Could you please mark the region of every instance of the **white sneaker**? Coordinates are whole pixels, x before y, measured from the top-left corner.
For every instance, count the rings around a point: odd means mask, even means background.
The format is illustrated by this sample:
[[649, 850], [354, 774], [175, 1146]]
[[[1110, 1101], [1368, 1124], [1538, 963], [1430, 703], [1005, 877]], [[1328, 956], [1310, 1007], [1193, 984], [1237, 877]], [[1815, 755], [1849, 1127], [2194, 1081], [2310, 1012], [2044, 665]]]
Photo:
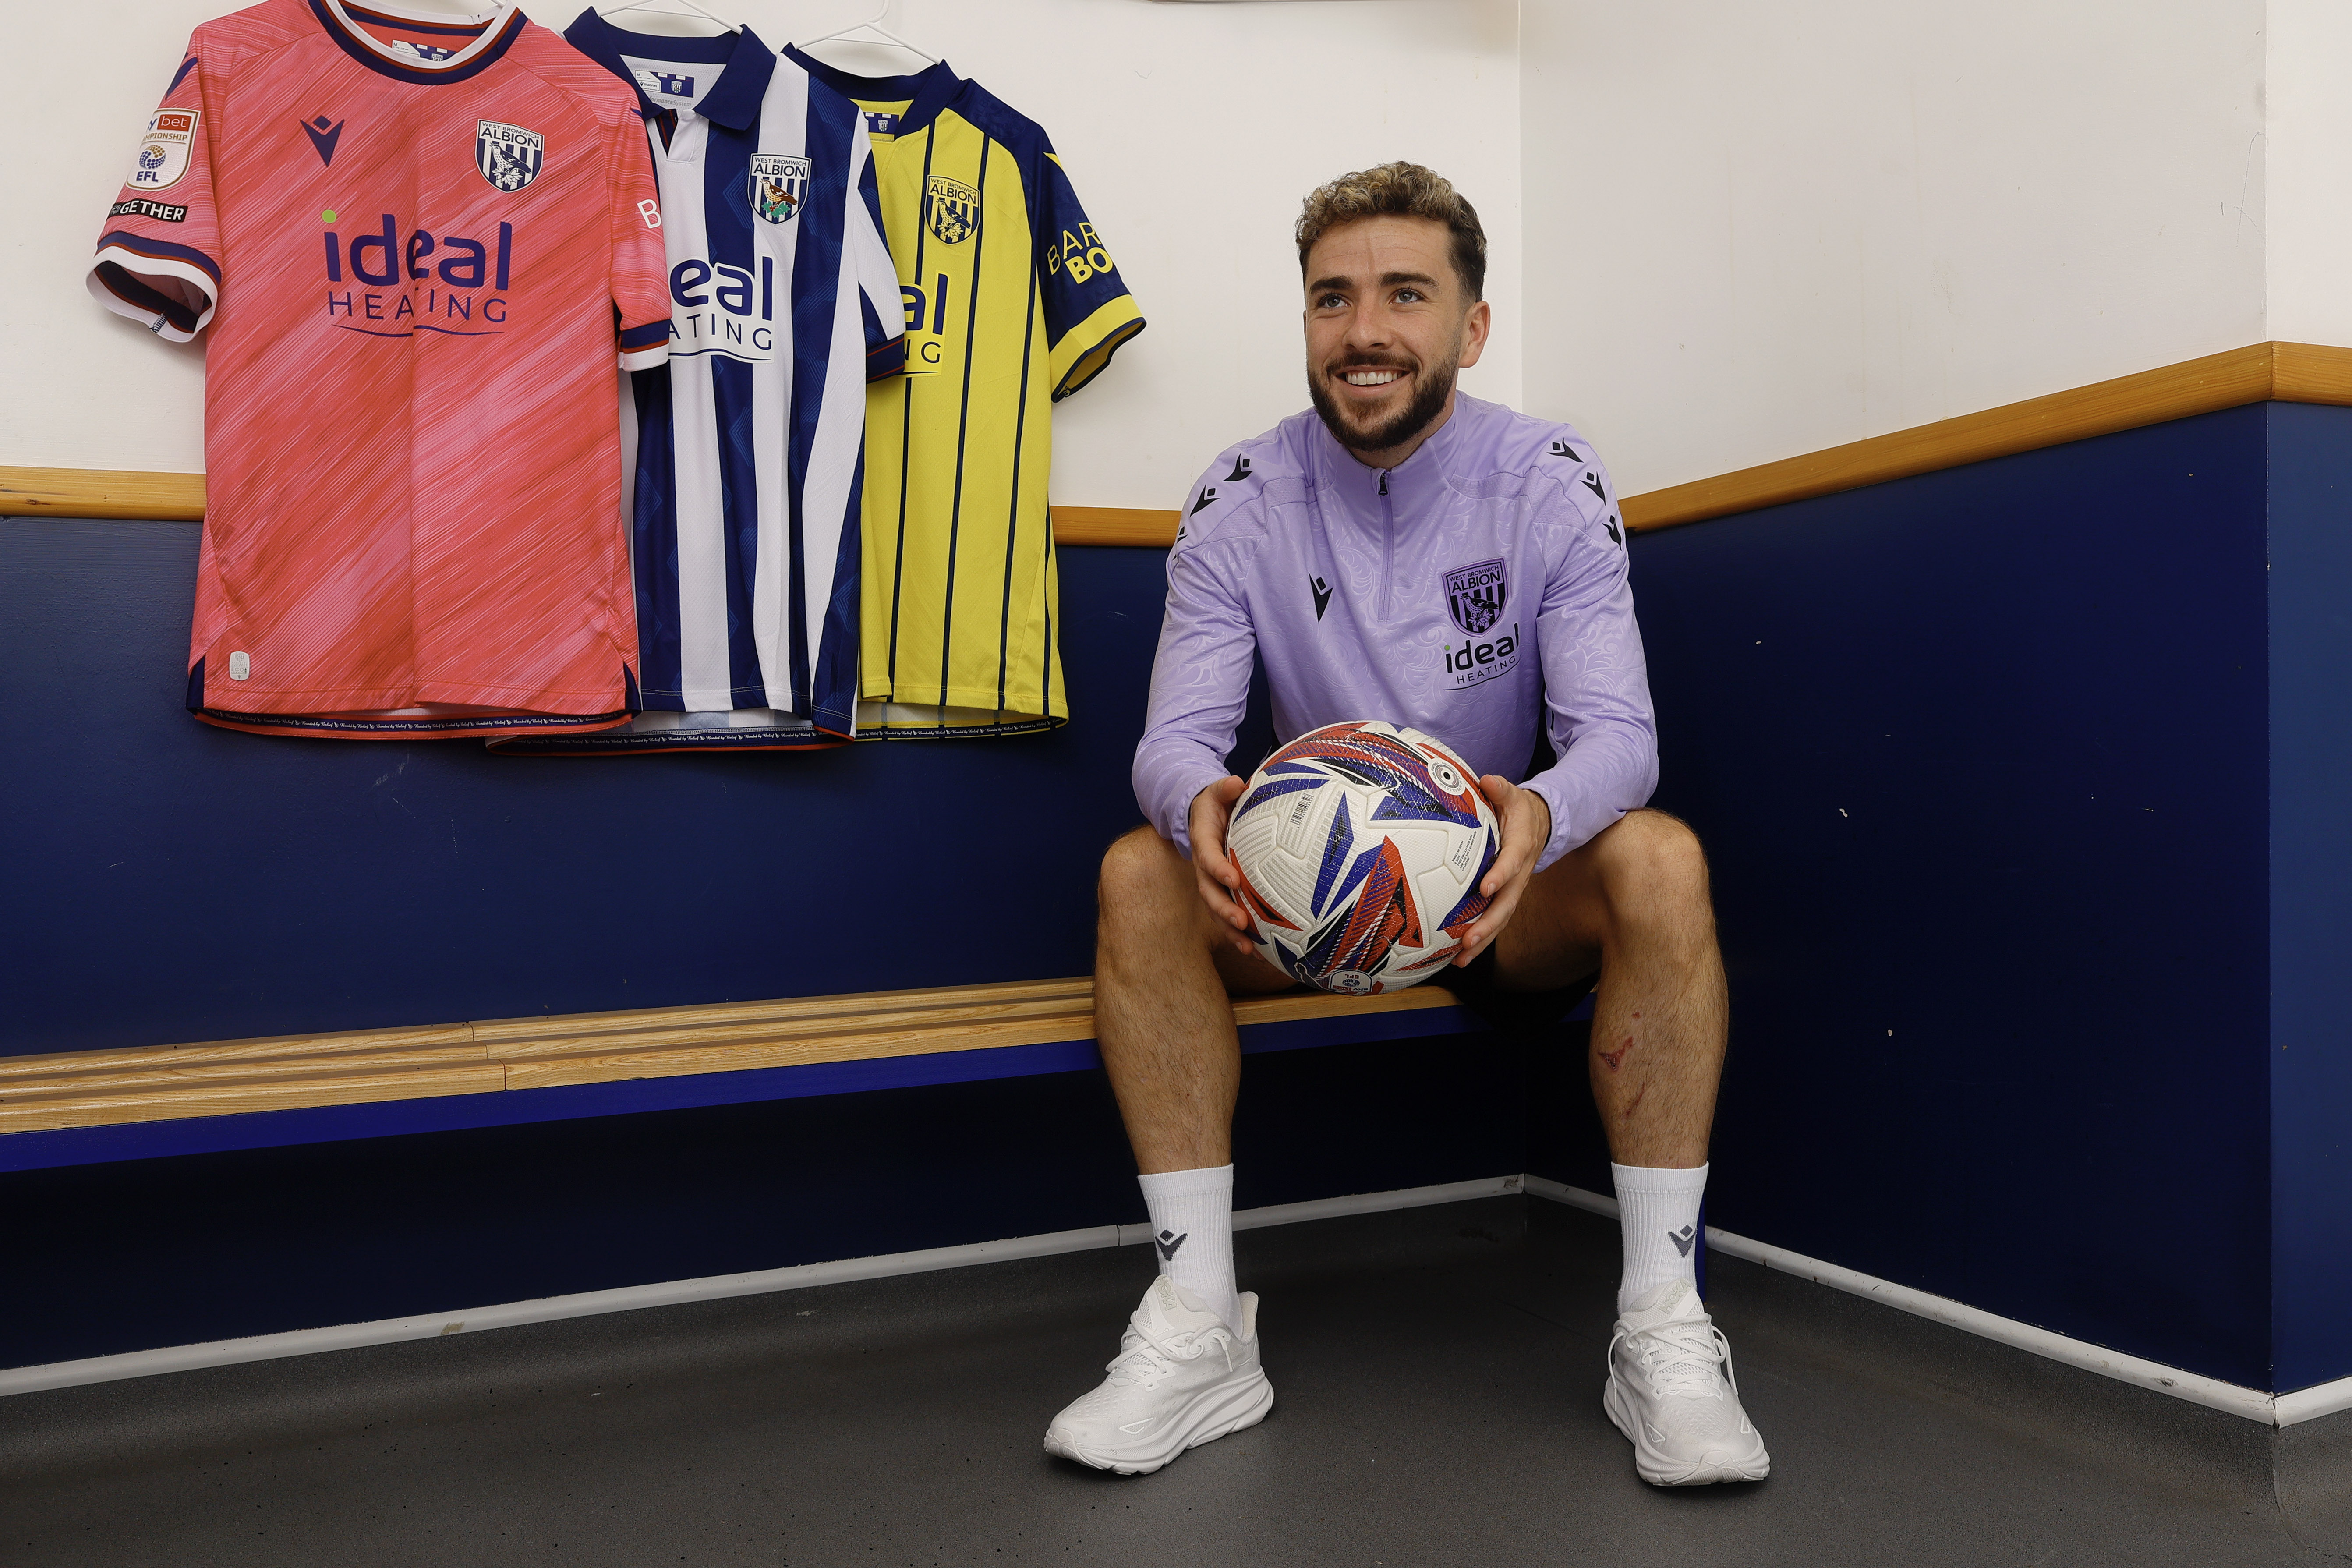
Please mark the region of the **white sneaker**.
[[1605, 1412], [1635, 1448], [1637, 1471], [1646, 1482], [1660, 1486], [1760, 1480], [1769, 1473], [1769, 1454], [1739, 1402], [1727, 1340], [1713, 1324], [1691, 1282], [1676, 1279], [1643, 1296], [1617, 1321], [1609, 1352], [1609, 1376], [1602, 1394]]
[[1123, 1475], [1154, 1472], [1186, 1449], [1258, 1423], [1271, 1408], [1274, 1394], [1260, 1367], [1255, 1325], [1257, 1296], [1242, 1292], [1238, 1335], [1191, 1292], [1162, 1275], [1147, 1291], [1124, 1332], [1120, 1353], [1107, 1366], [1107, 1380], [1058, 1414], [1043, 1440], [1046, 1452]]

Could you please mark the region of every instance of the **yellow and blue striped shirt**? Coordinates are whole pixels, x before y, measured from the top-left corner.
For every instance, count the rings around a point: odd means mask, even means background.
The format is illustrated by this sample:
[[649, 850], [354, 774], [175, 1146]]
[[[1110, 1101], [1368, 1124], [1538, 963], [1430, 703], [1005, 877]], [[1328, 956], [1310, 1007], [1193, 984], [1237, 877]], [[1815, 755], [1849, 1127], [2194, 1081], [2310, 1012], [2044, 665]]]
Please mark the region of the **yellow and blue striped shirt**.
[[940, 62], [912, 77], [852, 77], [790, 48], [787, 56], [861, 107], [872, 142], [886, 236], [898, 270], [907, 337], [906, 374], [874, 384], [868, 394], [865, 475], [861, 731], [897, 738], [1018, 732], [1055, 727], [1068, 716], [1055, 640], [1056, 582], [1046, 493], [1051, 451], [1051, 404], [1080, 389], [1145, 324], [1043, 130]]

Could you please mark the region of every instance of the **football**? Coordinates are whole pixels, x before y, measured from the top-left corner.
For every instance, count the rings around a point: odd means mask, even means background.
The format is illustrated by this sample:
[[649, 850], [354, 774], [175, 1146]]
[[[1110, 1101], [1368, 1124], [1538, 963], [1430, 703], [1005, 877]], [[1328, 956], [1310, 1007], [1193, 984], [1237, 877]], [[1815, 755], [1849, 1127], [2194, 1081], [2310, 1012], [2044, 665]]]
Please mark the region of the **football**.
[[1250, 779], [1228, 822], [1226, 850], [1241, 879], [1240, 899], [1253, 921], [1253, 936], [1261, 956], [1304, 983], [1332, 992], [1367, 995], [1403, 988], [1438, 973], [1456, 954], [1464, 931], [1487, 906], [1478, 888], [1499, 850], [1499, 823], [1467, 763], [1430, 736], [1378, 721], [1331, 724], [1275, 751]]

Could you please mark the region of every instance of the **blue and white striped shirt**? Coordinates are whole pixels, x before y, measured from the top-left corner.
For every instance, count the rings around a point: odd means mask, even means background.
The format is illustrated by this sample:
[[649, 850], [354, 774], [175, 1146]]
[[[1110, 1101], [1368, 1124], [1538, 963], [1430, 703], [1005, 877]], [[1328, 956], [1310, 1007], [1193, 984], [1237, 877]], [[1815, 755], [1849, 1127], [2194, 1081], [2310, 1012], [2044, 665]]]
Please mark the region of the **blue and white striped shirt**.
[[904, 359], [898, 279], [883, 238], [870, 144], [857, 107], [768, 48], [749, 28], [713, 37], [661, 37], [619, 29], [590, 9], [564, 33], [572, 45], [638, 87], [659, 184], [672, 304], [670, 363], [625, 378], [622, 401], [633, 552], [644, 711], [629, 728], [519, 750], [723, 749], [822, 745], [856, 732], [862, 462], [866, 381], [898, 373]]

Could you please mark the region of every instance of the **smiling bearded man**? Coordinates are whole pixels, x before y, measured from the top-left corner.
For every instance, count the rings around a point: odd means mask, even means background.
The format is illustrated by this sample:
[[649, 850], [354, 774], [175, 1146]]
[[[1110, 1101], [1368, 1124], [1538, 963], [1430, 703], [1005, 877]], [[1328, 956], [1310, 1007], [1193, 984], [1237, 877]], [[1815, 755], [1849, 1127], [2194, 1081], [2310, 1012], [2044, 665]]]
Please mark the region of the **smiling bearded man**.
[[[1169, 596], [1133, 784], [1149, 823], [1115, 842], [1102, 865], [1096, 990], [1098, 1040], [1139, 1167], [1162, 1272], [1137, 1308], [1106, 1382], [1055, 1417], [1045, 1448], [1098, 1468], [1139, 1473], [1264, 1417], [1274, 1397], [1260, 1361], [1255, 1296], [1237, 1294], [1233, 1258], [1231, 1132], [1240, 1060], [1230, 996], [1287, 990], [1294, 982], [1254, 951], [1223, 837], [1244, 782], [1226, 771], [1256, 656], [1268, 675], [1277, 744], [1335, 722], [1379, 719], [1432, 734], [1478, 767], [1503, 839], [1448, 984], [1474, 1006], [1496, 1006], [1498, 992], [1534, 993], [1555, 1022], [1598, 984], [1588, 1071], [1613, 1156], [1624, 1259], [1602, 1403], [1656, 1485], [1761, 1479], [1769, 1459], [1731, 1384], [1728, 1349], [1696, 1295], [1694, 1257], [1727, 1009], [1703, 857], [1688, 827], [1643, 805], [1656, 780], [1655, 735], [1615, 495], [1593, 448], [1577, 431], [1457, 394], [1457, 371], [1476, 363], [1490, 331], [1483, 232], [1472, 206], [1432, 171], [1402, 162], [1344, 176], [1310, 195], [1297, 226], [1311, 412], [1221, 454], [1196, 489], [1168, 563]], [[1470, 615], [1446, 584], [1474, 571], [1485, 597]], [[1453, 657], [1464, 635], [1479, 643], [1474, 659]], [[1534, 772], [1539, 736], [1556, 759]]]

